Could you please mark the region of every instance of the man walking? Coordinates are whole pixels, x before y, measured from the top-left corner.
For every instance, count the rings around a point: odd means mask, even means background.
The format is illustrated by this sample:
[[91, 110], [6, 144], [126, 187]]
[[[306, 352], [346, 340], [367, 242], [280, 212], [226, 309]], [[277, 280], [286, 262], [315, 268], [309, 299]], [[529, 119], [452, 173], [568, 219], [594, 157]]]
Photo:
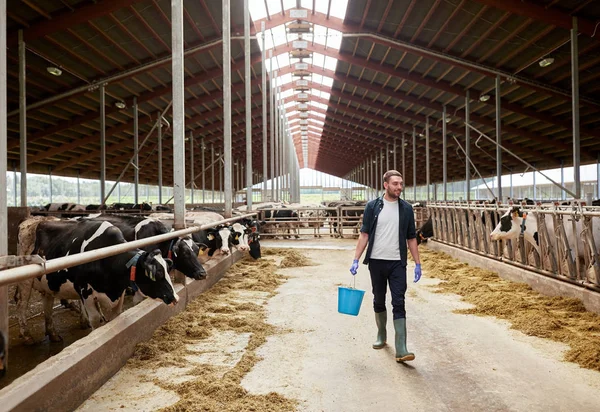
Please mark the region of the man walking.
[[350, 272], [355, 276], [358, 270], [359, 259], [366, 247], [367, 251], [363, 263], [368, 265], [372, 282], [373, 304], [377, 328], [377, 340], [373, 345], [373, 349], [382, 349], [386, 344], [387, 335], [386, 328], [387, 319], [386, 302], [386, 294], [388, 281], [392, 297], [393, 320], [395, 331], [396, 362], [401, 362], [415, 360], [415, 355], [406, 349], [406, 327], [405, 294], [407, 287], [406, 269], [407, 263], [407, 243], [415, 263], [414, 282], [418, 282], [421, 276], [421, 267], [417, 243], [413, 210], [410, 204], [399, 198], [404, 186], [402, 175], [397, 170], [389, 170], [383, 176], [385, 190], [384, 195], [367, 203], [363, 216], [363, 221], [353, 263]]

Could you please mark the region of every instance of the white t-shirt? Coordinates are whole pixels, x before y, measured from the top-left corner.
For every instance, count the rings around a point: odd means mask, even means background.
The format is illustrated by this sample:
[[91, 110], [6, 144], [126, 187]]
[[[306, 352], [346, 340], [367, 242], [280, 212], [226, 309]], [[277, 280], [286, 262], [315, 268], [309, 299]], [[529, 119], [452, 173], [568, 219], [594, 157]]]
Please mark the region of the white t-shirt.
[[399, 205], [398, 201], [391, 202], [383, 198], [384, 205], [378, 216], [377, 224], [375, 234], [373, 241], [374, 242], [370, 257], [370, 259], [393, 260], [401, 260], [399, 244]]

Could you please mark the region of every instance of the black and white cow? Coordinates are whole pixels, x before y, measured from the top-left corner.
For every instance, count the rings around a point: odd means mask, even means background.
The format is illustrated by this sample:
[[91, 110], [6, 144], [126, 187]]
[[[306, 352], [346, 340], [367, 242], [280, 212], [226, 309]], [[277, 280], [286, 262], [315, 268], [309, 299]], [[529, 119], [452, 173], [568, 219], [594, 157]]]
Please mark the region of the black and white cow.
[[[47, 335], [54, 341], [62, 340], [53, 326], [52, 311], [54, 299], [80, 300], [92, 327], [99, 325], [101, 321], [109, 321], [122, 312], [124, 292], [133, 281], [144, 295], [170, 305], [179, 302], [168, 272], [173, 262], [162, 257], [160, 250], [149, 252], [137, 249], [128, 252], [45, 275], [19, 284], [16, 295], [20, 334], [29, 343], [33, 341], [27, 327], [26, 318], [27, 305], [32, 288], [42, 292]], [[19, 240], [22, 254], [39, 254], [48, 260], [114, 245], [127, 243], [121, 231], [109, 222], [95, 221], [61, 221], [51, 220], [41, 221], [32, 224], [26, 220], [20, 225]], [[34, 240], [33, 249], [29, 243]]]
[[426, 243], [428, 239], [434, 236], [432, 217], [430, 216], [426, 222], [417, 230], [416, 235], [417, 240], [417, 244]]
[[[491, 241], [517, 239], [522, 233], [526, 242], [529, 242], [539, 254], [540, 252], [540, 247], [536, 212], [532, 211], [525, 213], [518, 206], [514, 206], [501, 216], [499, 224], [495, 228], [490, 235]], [[576, 222], [575, 233], [573, 231], [573, 225], [565, 218], [563, 224], [570, 249], [574, 254], [575, 248], [575, 242], [577, 242], [577, 249], [579, 252], [579, 257], [584, 257], [584, 251], [583, 236], [581, 236], [582, 226], [581, 220]], [[553, 244], [554, 250], [556, 250], [557, 239], [554, 235], [554, 223], [552, 214], [546, 213], [544, 217], [549, 236]], [[600, 225], [594, 223], [593, 228], [593, 236], [596, 246], [600, 245]]]
[[248, 237], [249, 253], [252, 258], [257, 259], [261, 258], [260, 240], [261, 226], [265, 224], [265, 221], [261, 221], [254, 219], [243, 219], [242, 224], [249, 230]]
[[[261, 205], [256, 208], [261, 211], [266, 222], [273, 222], [272, 225], [275, 228], [282, 228], [284, 232], [283, 238], [289, 238], [294, 231], [294, 237], [299, 239], [297, 228], [293, 222], [298, 222], [298, 214], [296, 211], [284, 206], [280, 207], [276, 205]], [[266, 230], [265, 233], [269, 233]]]
[[[193, 242], [192, 237], [189, 235], [184, 237], [165, 241], [142, 249], [149, 252], [159, 248], [163, 257], [172, 259], [173, 263], [173, 269], [176, 269], [188, 277], [197, 280], [206, 278], [206, 272], [198, 260], [199, 248], [197, 244]], [[120, 229], [126, 241], [132, 241], [151, 237], [168, 233], [170, 231], [160, 220], [148, 217], [140, 217], [127, 215], [105, 214], [92, 217], [90, 220], [108, 221]]]

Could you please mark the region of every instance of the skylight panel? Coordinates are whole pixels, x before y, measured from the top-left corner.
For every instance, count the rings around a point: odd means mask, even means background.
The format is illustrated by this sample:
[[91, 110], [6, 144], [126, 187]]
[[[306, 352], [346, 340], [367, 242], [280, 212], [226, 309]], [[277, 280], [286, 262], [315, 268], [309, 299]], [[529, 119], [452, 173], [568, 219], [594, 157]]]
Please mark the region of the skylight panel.
[[296, 102], [295, 101], [291, 101], [289, 102], [288, 102], [284, 104], [284, 108], [287, 109], [291, 107], [296, 105]]
[[319, 74], [313, 73], [312, 76], [312, 81], [316, 83], [321, 84], [323, 79], [323, 76]]
[[281, 99], [284, 99], [293, 95], [293, 90], [289, 89], [281, 93]]
[[331, 17], [335, 17], [340, 19], [344, 19], [346, 15], [348, 0], [331, 0], [331, 4], [330, 15]]
[[324, 56], [324, 58], [325, 60], [323, 65], [321, 66], [329, 70], [335, 71], [336, 69], [337, 63], [337, 59], [328, 56]]
[[313, 29], [313, 38], [314, 42], [321, 45], [325, 45], [327, 41], [327, 28], [323, 26], [314, 24]]
[[325, 56], [319, 53], [313, 53], [313, 65], [320, 67], [324, 67], [325, 60]]
[[312, 0], [301, 0], [301, 7], [311, 10], [312, 10], [312, 6], [313, 2]]
[[339, 50], [341, 45], [342, 37], [342, 33], [336, 30], [332, 29], [328, 29], [327, 38], [327, 47], [330, 47]]
[[284, 85], [289, 83], [292, 82], [292, 75], [293, 74], [289, 73], [282, 76], [279, 76], [278, 81], [278, 86], [280, 85]]
[[[315, 10], [318, 12], [325, 14], [327, 13], [328, 5], [328, 1], [324, 0], [319, 1], [315, 2]], [[332, 9], [333, 7], [333, 0], [332, 1]], [[310, 8], [312, 11], [312, 6]]]
[[323, 76], [322, 85], [327, 87], [331, 88], [333, 84], [333, 79], [329, 77], [325, 76]]
[[319, 112], [312, 111], [308, 112], [312, 115], [324, 118], [326, 117], [326, 115]]
[[249, 10], [252, 22], [253, 21], [257, 21], [267, 17], [267, 12], [265, 6], [264, 1], [254, 0], [249, 2]]
[[281, 1], [279, 0], [266, 0], [268, 11], [271, 16], [278, 13], [281, 13]]
[[296, 6], [296, 0], [283, 0], [284, 8], [284, 10], [289, 10], [287, 9], [295, 8]]
[[322, 109], [323, 110], [327, 110], [328, 107], [325, 105], [321, 103], [317, 102], [312, 102], [311, 105], [316, 108]]

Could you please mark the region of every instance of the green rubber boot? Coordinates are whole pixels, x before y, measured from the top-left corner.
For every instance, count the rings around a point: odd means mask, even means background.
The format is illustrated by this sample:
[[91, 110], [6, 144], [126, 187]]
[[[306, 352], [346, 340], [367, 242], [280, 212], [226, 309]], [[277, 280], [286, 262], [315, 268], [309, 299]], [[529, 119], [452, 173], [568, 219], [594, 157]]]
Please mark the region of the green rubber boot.
[[398, 362], [411, 361], [415, 359], [415, 355], [407, 350], [406, 345], [406, 318], [401, 318], [399, 319], [394, 319], [395, 337], [396, 361]]
[[376, 323], [378, 330], [377, 335], [377, 339], [375, 343], [371, 346], [375, 349], [382, 349], [386, 344], [387, 334], [386, 330], [387, 316], [387, 310], [379, 313], [375, 313], [375, 317]]

